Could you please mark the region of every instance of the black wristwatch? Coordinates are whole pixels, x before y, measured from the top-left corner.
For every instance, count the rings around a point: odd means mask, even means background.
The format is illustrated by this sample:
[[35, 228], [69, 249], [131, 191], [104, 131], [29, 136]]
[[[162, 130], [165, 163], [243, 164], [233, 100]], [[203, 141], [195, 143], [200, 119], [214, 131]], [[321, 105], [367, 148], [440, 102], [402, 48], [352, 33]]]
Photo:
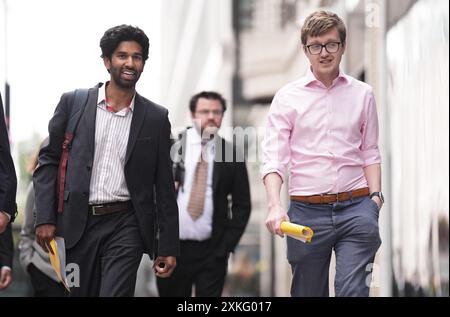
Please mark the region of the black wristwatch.
[[384, 197], [382, 193], [383, 192], [374, 192], [371, 194], [370, 195], [371, 200], [374, 196], [380, 197], [379, 198], [384, 205]]

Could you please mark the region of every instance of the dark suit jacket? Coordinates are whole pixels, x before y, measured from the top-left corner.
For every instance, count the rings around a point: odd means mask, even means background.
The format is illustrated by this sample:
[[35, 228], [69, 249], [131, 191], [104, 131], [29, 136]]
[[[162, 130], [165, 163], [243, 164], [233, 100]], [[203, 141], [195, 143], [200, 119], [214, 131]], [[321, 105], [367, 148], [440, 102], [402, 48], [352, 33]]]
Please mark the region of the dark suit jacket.
[[[250, 190], [247, 170], [245, 162], [236, 160], [238, 153], [234, 145], [217, 136], [215, 139], [216, 157], [213, 169], [213, 216], [211, 246], [215, 255], [220, 257], [226, 256], [235, 249], [245, 229], [249, 219], [251, 208]], [[186, 145], [186, 131], [180, 135], [178, 146], [178, 151], [179, 157], [175, 159], [173, 168], [174, 178], [183, 185], [184, 178], [184, 162], [183, 162]]]
[[4, 117], [2, 100], [0, 94], [0, 211], [4, 211], [10, 214], [12, 218], [11, 219], [13, 222], [17, 210], [15, 200], [16, 196], [17, 182], [13, 161], [10, 152], [9, 140]]
[[14, 252], [13, 245], [12, 228], [11, 223], [9, 223], [5, 231], [1, 234], [0, 235], [0, 268], [4, 266], [8, 266], [8, 267], [12, 268], [13, 262], [13, 256]]
[[[13, 161], [10, 152], [9, 140], [4, 117], [2, 100], [0, 94], [0, 211], [4, 211], [11, 215], [11, 222], [14, 220], [17, 210], [15, 201], [17, 182]], [[0, 235], [0, 267], [6, 265], [12, 267], [13, 244], [11, 228], [11, 224], [9, 224], [5, 232]]]
[[[176, 256], [179, 252], [179, 243], [178, 210], [171, 170], [170, 147], [170, 126], [167, 109], [155, 104], [136, 93], [135, 104], [126, 154], [126, 161], [124, 169], [125, 177], [144, 243], [146, 252], [152, 257], [156, 253], [162, 256]], [[95, 127], [98, 91], [99, 86], [90, 89], [87, 104], [78, 126], [69, 154], [64, 195], [64, 210], [62, 214], [57, 214], [57, 205], [56, 188], [58, 168], [64, 136], [74, 97], [74, 93], [67, 93], [63, 95], [49, 124], [49, 144], [39, 152], [39, 166], [33, 175], [36, 197], [37, 225], [46, 224], [57, 224], [57, 235], [65, 237], [66, 249], [74, 247], [83, 234], [87, 220], [91, 172], [94, 158], [95, 138]], [[158, 234], [159, 240], [158, 246], [155, 238]]]

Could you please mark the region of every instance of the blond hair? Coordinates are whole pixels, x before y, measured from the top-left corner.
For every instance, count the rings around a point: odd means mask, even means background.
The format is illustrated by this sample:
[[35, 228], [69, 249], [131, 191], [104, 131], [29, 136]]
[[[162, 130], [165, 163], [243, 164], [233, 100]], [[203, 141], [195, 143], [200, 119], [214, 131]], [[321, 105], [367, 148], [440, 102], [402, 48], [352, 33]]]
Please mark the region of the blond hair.
[[38, 165], [39, 153], [41, 149], [45, 146], [47, 146], [49, 142], [49, 138], [47, 136], [40, 144], [38, 149], [32, 154], [28, 161], [27, 166], [27, 172], [32, 176]]
[[346, 27], [344, 23], [340, 17], [336, 14], [332, 12], [326, 11], [318, 11], [309, 15], [306, 19], [301, 31], [301, 40], [303, 45], [306, 45], [307, 43], [308, 36], [315, 37], [325, 34], [333, 28], [336, 27], [339, 33], [340, 39], [343, 45], [346, 41], [346, 33], [347, 35]]

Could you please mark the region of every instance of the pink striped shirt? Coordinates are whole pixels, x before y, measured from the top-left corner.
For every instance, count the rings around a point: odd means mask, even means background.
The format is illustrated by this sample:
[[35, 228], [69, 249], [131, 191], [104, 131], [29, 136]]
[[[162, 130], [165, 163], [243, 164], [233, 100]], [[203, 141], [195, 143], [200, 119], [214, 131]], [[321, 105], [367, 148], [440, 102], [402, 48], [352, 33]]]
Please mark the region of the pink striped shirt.
[[277, 172], [285, 182], [285, 175], [290, 163], [289, 195], [311, 195], [325, 193], [335, 193], [349, 191], [367, 186], [363, 168], [375, 164], [381, 163], [378, 141], [379, 132], [377, 110], [372, 88], [368, 85], [342, 73], [334, 80], [332, 86], [327, 89], [314, 75], [310, 69], [306, 76], [287, 85], [277, 92], [270, 109], [265, 137], [263, 144], [263, 159], [262, 176]]

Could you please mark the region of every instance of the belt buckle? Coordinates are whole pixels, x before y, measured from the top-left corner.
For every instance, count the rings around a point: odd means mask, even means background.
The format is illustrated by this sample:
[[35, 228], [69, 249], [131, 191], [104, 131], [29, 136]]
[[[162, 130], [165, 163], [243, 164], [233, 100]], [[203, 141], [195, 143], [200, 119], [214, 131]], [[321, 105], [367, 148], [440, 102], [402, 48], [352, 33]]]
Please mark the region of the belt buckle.
[[96, 206], [92, 206], [92, 215], [96, 216], [101, 215], [103, 214], [97, 212], [96, 210], [97, 208], [101, 208], [105, 206], [103, 205], [98, 205]]

